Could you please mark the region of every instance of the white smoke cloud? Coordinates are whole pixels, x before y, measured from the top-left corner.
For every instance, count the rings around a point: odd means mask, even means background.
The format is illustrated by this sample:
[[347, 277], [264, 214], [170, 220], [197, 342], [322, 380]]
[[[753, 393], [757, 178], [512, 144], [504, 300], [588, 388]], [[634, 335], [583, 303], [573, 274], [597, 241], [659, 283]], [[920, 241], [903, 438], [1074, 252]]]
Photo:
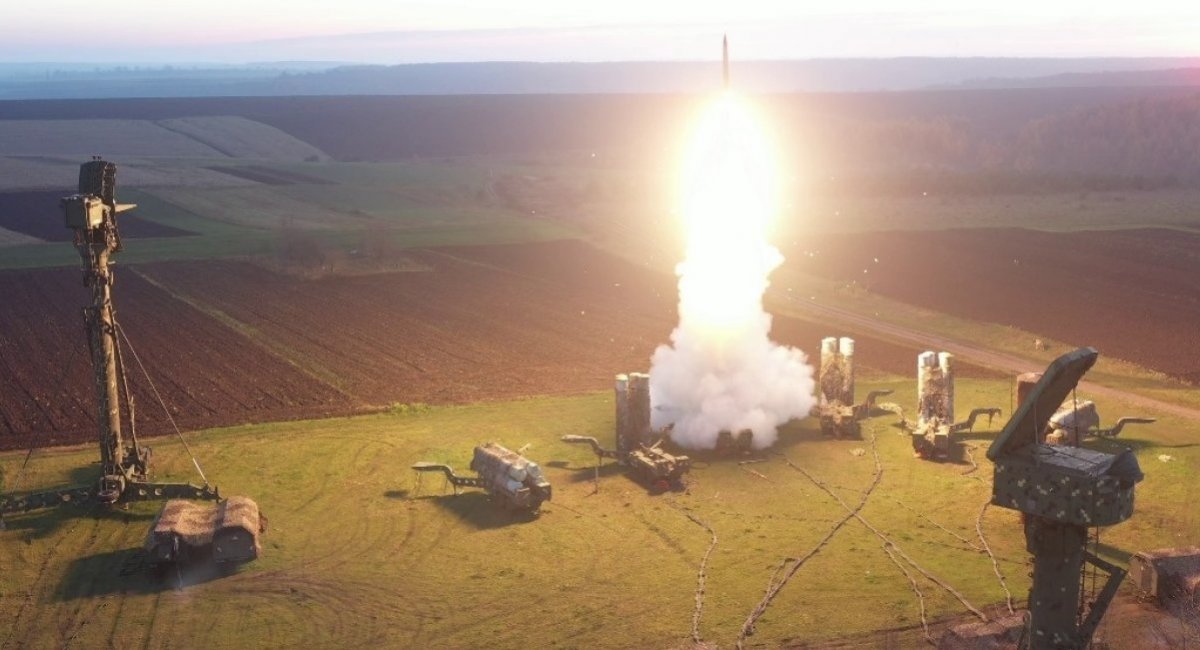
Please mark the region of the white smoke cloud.
[[700, 127], [684, 173], [684, 217], [688, 226], [687, 258], [678, 266], [680, 323], [671, 335], [672, 344], [659, 346], [651, 358], [650, 382], [653, 428], [673, 425], [670, 437], [684, 448], [715, 448], [720, 432], [752, 431], [752, 446], [759, 450], [775, 443], [779, 426], [792, 419], [807, 416], [815, 403], [813, 371], [802, 351], [773, 343], [770, 339], [771, 317], [761, 305], [770, 273], [784, 261], [781, 253], [766, 240], [766, 225], [772, 213], [769, 160], [752, 120], [729, 97], [717, 103]]
[[773, 343], [768, 339], [772, 316], [760, 310], [757, 318], [735, 333], [716, 341], [709, 331], [691, 326], [685, 317], [671, 335], [672, 345], [660, 345], [653, 354], [650, 375], [652, 426], [657, 429], [672, 424], [671, 439], [685, 448], [704, 449], [715, 447], [720, 432], [752, 431], [752, 448], [761, 449], [773, 445], [777, 438], [777, 428], [792, 419], [807, 416], [815, 403], [813, 371], [802, 351]]

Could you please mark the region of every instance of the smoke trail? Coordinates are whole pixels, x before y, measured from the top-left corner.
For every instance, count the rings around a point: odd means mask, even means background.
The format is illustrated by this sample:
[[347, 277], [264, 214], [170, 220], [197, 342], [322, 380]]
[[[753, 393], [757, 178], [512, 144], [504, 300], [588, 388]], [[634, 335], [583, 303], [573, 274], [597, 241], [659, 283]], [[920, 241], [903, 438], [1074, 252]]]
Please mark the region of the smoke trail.
[[775, 443], [778, 426], [794, 418], [806, 416], [815, 403], [813, 370], [802, 351], [770, 342], [771, 317], [761, 306], [770, 273], [783, 262], [782, 254], [767, 241], [766, 228], [771, 216], [771, 170], [762, 139], [749, 116], [729, 97], [724, 97], [702, 121], [684, 172], [684, 218], [688, 229], [686, 259], [678, 265], [680, 322], [671, 336], [671, 345], [660, 345], [652, 355], [650, 377], [653, 427], [673, 426], [670, 437], [685, 448], [714, 448], [720, 432], [752, 431], [752, 446], [759, 450]]

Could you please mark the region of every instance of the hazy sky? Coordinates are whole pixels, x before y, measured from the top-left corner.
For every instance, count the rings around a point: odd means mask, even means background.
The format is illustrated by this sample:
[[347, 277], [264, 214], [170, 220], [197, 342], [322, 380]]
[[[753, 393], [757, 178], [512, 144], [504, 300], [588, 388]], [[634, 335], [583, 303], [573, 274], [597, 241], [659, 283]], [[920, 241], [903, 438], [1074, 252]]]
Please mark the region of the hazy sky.
[[691, 60], [712, 58], [713, 40], [727, 30], [739, 56], [750, 59], [918, 56], [1194, 56], [1200, 53], [1200, 2], [1149, 0], [1122, 3], [1066, 0], [942, 1], [921, 3], [867, 0], [822, 3], [750, 0], [667, 2], [651, 0], [510, 0], [377, 1], [369, 0], [220, 0], [173, 2], [169, 0], [117, 0], [98, 4], [93, 0], [0, 0], [0, 61], [142, 61], [146, 62], [282, 60], [334, 60], [391, 63], [432, 61], [517, 60]]

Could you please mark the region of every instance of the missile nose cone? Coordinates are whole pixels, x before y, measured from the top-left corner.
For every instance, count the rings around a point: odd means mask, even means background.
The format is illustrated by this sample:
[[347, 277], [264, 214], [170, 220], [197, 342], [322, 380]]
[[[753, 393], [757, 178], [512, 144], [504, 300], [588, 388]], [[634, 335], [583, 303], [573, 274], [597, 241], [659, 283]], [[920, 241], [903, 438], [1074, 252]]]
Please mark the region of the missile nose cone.
[[728, 89], [730, 80], [729, 69], [729, 59], [728, 40], [727, 35], [723, 35], [723, 83], [725, 88]]

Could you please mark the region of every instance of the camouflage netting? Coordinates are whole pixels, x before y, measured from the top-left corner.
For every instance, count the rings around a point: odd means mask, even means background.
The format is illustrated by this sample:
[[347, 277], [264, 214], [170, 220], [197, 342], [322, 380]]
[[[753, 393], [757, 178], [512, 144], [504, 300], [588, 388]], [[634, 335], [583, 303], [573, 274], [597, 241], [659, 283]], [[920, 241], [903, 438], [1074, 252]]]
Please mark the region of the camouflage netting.
[[218, 531], [241, 529], [256, 538], [265, 526], [256, 503], [251, 498], [234, 496], [218, 504], [196, 502], [176, 499], [168, 501], [159, 515], [146, 540], [145, 546], [148, 551], [161, 541], [166, 540], [177, 535], [182, 543], [195, 548], [209, 545]]
[[219, 512], [217, 530], [225, 530], [233, 528], [240, 528], [254, 535], [266, 531], [266, 518], [262, 516], [256, 502], [247, 497], [239, 496], [233, 496], [225, 500], [218, 508]]

